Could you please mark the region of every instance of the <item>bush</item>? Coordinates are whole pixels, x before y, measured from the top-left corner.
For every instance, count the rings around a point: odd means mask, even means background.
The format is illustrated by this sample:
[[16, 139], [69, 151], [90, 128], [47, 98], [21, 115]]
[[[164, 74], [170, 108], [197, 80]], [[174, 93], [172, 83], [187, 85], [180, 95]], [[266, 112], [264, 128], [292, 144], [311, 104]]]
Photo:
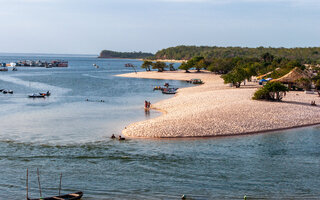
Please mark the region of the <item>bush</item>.
[[266, 85], [255, 92], [253, 97], [252, 98], [252, 99], [257, 100], [263, 99], [268, 100], [272, 100], [281, 101], [284, 96], [285, 96], [288, 89], [286, 86], [279, 82], [270, 82], [266, 84]]
[[263, 87], [264, 88], [261, 88], [255, 92], [253, 97], [252, 98], [253, 100], [268, 99], [269, 92]]

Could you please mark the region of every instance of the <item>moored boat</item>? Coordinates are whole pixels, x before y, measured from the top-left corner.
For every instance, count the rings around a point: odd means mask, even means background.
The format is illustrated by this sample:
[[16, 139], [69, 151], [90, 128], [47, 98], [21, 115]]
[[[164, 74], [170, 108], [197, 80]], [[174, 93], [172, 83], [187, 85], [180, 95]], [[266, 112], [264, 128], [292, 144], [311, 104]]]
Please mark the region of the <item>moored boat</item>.
[[45, 98], [45, 96], [44, 95], [36, 94], [31, 94], [33, 95], [28, 95], [29, 98]]
[[162, 91], [163, 94], [176, 94], [176, 92], [178, 88], [164, 88]]
[[48, 197], [42, 198], [38, 198], [34, 199], [26, 198], [29, 200], [78, 200], [82, 198], [83, 194], [84, 193], [80, 191], [78, 192], [73, 193], [57, 196]]
[[47, 92], [39, 93], [40, 95], [45, 96], [50, 96], [51, 94], [48, 90]]

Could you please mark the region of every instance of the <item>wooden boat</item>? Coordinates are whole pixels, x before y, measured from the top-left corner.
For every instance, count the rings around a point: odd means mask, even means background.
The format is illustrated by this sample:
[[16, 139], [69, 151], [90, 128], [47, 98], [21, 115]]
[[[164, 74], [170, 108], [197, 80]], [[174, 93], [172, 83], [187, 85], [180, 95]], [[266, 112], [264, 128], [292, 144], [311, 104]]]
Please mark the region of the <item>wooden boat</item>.
[[82, 198], [83, 194], [83, 192], [79, 191], [80, 192], [73, 193], [57, 196], [50, 197], [40, 198], [33, 199], [27, 198], [29, 200], [78, 200]]
[[28, 95], [29, 98], [45, 98], [45, 96], [44, 95], [36, 94], [31, 94], [33, 95]]
[[176, 94], [176, 92], [178, 88], [167, 88], [169, 89], [166, 88], [162, 90], [162, 93], [165, 94]]
[[39, 93], [40, 95], [45, 96], [50, 96], [51, 94], [48, 90], [47, 92]]

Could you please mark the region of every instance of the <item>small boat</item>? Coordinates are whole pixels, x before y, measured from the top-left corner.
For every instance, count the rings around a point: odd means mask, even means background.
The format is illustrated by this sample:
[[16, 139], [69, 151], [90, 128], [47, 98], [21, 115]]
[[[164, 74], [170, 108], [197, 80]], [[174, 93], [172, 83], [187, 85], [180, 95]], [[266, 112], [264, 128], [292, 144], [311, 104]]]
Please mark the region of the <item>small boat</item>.
[[48, 90], [47, 92], [39, 93], [40, 95], [45, 96], [50, 96], [51, 94]]
[[44, 95], [36, 94], [31, 94], [33, 95], [28, 95], [29, 98], [45, 98], [45, 96]]
[[159, 86], [155, 86], [153, 90], [162, 90], [163, 88]]
[[13, 91], [11, 90], [6, 91], [11, 94], [13, 94]]
[[2, 92], [3, 94], [7, 94], [9, 92], [7, 90], [3, 90]]
[[0, 89], [0, 92], [2, 92], [6, 89]]
[[40, 198], [33, 199], [27, 198], [29, 200], [78, 200], [82, 198], [83, 194], [84, 193], [80, 191], [78, 192], [72, 193], [63, 195], [50, 197]]
[[176, 92], [178, 88], [167, 88], [169, 89], [166, 88], [162, 90], [162, 93], [165, 94], [176, 94]]
[[15, 67], [13, 67], [12, 71], [17, 71], [17, 68]]

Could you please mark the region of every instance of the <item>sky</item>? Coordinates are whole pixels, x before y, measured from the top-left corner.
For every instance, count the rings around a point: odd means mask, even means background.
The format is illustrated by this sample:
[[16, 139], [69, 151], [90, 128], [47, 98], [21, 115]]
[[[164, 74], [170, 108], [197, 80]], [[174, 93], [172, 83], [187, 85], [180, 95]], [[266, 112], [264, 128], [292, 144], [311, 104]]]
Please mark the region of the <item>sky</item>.
[[263, 46], [268, 47], [309, 47], [320, 46], [320, 0], [0, 0], [0, 52], [13, 53], [50, 53], [83, 54], [97, 54], [104, 49], [118, 51], [140, 51], [153, 53], [164, 48], [180, 45], [232, 46], [253, 47]]

